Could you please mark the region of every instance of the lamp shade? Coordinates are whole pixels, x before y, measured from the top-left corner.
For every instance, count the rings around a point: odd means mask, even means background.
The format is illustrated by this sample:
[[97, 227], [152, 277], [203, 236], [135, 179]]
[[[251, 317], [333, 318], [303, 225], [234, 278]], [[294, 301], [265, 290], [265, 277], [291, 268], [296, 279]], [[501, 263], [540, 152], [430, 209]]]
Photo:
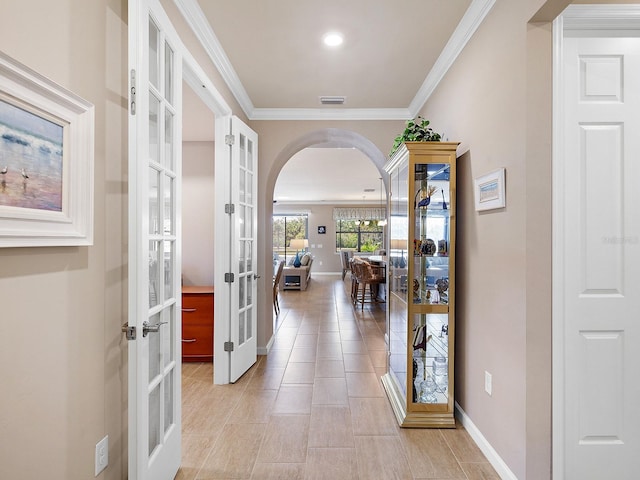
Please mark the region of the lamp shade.
[[292, 239], [290, 242], [290, 247], [297, 250], [308, 248], [308, 239]]
[[407, 248], [407, 240], [405, 239], [391, 239], [390, 242], [390, 248], [396, 250], [406, 250]]

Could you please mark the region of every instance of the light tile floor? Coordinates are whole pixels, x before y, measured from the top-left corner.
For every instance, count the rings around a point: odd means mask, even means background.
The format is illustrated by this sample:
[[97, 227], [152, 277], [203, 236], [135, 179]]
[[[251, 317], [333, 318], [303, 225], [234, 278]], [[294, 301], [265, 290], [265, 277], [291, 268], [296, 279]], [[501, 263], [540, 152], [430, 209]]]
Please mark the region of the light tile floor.
[[349, 296], [350, 281], [331, 276], [315, 276], [305, 292], [291, 291], [281, 292], [279, 326], [273, 348], [268, 356], [261, 356], [256, 364], [235, 384], [220, 386], [212, 385], [212, 364], [183, 364], [183, 464], [176, 478], [183, 480], [229, 479], [346, 480], [426, 479], [495, 480], [500, 478], [461, 425], [454, 429], [399, 429], [379, 379], [385, 371], [384, 304], [366, 305], [363, 311], [352, 307]]

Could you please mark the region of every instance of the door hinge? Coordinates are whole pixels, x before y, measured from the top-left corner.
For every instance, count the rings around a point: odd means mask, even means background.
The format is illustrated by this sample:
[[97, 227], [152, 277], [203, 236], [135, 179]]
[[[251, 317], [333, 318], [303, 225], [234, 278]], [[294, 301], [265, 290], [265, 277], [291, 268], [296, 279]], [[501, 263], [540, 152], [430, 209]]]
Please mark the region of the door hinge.
[[127, 323], [123, 324], [121, 329], [123, 333], [125, 333], [127, 340], [135, 340], [136, 338], [136, 327], [134, 326], [129, 326], [127, 321]]
[[234, 350], [234, 343], [229, 341], [230, 342], [224, 342], [224, 351], [227, 352], [233, 352]]
[[235, 212], [235, 204], [225, 204], [225, 213], [228, 214], [234, 214]]
[[136, 115], [136, 73], [135, 69], [131, 69], [131, 79], [130, 96], [131, 94], [130, 105], [131, 115]]
[[225, 283], [233, 283], [234, 281], [234, 273], [225, 273], [224, 279], [225, 277]]
[[229, 146], [230, 146], [234, 145], [235, 141], [235, 136], [233, 135], [225, 135], [225, 144]]

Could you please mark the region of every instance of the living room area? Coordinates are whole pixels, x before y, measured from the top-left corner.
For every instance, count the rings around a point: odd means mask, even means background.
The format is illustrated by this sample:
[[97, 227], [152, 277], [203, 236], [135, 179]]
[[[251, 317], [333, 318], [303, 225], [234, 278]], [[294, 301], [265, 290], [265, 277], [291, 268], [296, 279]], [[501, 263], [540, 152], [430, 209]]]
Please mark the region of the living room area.
[[348, 251], [350, 255], [368, 256], [380, 252], [384, 247], [386, 208], [386, 192], [381, 174], [371, 160], [359, 150], [351, 148], [306, 148], [291, 158], [279, 173], [274, 192], [273, 219], [273, 273], [275, 278], [280, 262], [284, 262], [279, 284], [280, 290], [296, 290], [304, 292], [313, 284], [313, 276], [341, 275], [344, 269], [341, 252]]

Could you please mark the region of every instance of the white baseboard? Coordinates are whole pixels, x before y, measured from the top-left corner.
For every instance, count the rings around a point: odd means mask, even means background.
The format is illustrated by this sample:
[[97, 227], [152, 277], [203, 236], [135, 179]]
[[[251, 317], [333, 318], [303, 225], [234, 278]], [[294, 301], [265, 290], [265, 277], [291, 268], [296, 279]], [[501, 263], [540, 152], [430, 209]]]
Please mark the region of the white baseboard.
[[273, 345], [275, 338], [275, 333], [274, 333], [265, 347], [257, 347], [257, 355], [267, 355], [270, 351]]
[[506, 464], [467, 415], [457, 402], [455, 402], [456, 416], [493, 467], [502, 480], [518, 480], [515, 474], [510, 470]]

